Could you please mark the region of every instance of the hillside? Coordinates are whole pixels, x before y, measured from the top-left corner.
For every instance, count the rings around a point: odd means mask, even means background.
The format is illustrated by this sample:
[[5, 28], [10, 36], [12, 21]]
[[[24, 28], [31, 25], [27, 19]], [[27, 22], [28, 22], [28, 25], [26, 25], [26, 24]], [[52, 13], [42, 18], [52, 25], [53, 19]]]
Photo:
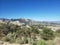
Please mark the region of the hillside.
[[[21, 18], [21, 19], [0, 19], [0, 41], [2, 41], [2, 43], [0, 42], [1, 44], [3, 44], [3, 45], [6, 44], [6, 45], [19, 45], [19, 44], [25, 45], [26, 43], [27, 45], [41, 45], [42, 43], [43, 45], [49, 45], [51, 43], [51, 45], [53, 45], [54, 44], [55, 45], [55, 43], [56, 43], [56, 45], [57, 45], [57, 42], [59, 41], [60, 42], [60, 35], [59, 35], [60, 34], [60, 24], [56, 22], [45, 22], [45, 21], [43, 21], [41, 22], [41, 21], [35, 21], [30, 19], [23, 19]], [[58, 41], [56, 42], [56, 40]], [[60, 43], [58, 43], [60, 45]], [[6, 42], [8, 42], [6, 43]], [[47, 35], [48, 34], [48, 35]], [[59, 39], [59, 40], [58, 39]], [[54, 41], [55, 40], [55, 41]], [[4, 42], [4, 43], [3, 43]]]

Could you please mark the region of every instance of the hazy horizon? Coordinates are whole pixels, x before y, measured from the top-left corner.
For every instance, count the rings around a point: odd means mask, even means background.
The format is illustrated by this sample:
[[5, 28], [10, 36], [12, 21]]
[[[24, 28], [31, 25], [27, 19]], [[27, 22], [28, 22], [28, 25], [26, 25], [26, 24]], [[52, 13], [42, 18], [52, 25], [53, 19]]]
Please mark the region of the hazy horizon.
[[14, 18], [18, 19], [16, 18], [22, 18], [31, 19], [39, 21], [60, 21], [60, 0], [0, 0], [0, 18], [5, 18], [12, 19], [10, 18], [16, 19]]

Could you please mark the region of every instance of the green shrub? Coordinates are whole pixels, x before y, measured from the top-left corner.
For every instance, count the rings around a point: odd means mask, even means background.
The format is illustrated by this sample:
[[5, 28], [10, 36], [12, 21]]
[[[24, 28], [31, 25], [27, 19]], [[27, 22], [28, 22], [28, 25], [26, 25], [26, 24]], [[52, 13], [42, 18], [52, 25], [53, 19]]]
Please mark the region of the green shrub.
[[37, 45], [46, 45], [45, 41], [43, 40], [38, 40], [37, 43]]
[[43, 40], [38, 40], [34, 41], [32, 45], [46, 45], [46, 42]]
[[24, 42], [19, 38], [16, 38], [15, 44], [16, 43], [20, 44]]
[[16, 38], [16, 37], [15, 33], [11, 34], [13, 33], [8, 33], [8, 35], [3, 38], [3, 42], [4, 41], [12, 43], [15, 42]]
[[48, 28], [45, 28], [42, 30], [41, 37], [42, 38], [45, 40], [49, 40], [54, 39], [55, 36], [54, 31]]
[[35, 41], [31, 44], [33, 45], [37, 45], [37, 42]]
[[60, 29], [59, 29], [57, 30], [56, 31], [56, 35], [60, 37]]

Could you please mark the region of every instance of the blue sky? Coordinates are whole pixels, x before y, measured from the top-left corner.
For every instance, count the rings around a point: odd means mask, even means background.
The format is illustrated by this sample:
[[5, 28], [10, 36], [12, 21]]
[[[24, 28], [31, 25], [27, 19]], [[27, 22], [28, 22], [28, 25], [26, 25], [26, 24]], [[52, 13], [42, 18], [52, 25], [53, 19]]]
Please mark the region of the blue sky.
[[44, 21], [60, 21], [60, 0], [0, 0], [0, 18], [27, 18], [35, 20], [38, 20], [41, 21], [39, 20]]

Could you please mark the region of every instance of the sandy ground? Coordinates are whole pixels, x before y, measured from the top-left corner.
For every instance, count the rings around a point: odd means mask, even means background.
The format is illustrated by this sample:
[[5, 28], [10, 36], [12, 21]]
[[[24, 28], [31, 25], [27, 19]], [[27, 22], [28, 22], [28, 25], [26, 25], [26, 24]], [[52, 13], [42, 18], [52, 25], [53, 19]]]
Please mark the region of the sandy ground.
[[56, 37], [54, 41], [55, 43], [55, 45], [60, 45], [60, 37]]
[[47, 27], [52, 29], [54, 31], [58, 30], [59, 28], [60, 30], [60, 26], [54, 26], [56, 27], [52, 26], [47, 26]]
[[13, 43], [14, 44], [7, 43], [9, 42], [4, 42], [0, 41], [0, 45], [32, 45], [30, 44], [15, 44]]

